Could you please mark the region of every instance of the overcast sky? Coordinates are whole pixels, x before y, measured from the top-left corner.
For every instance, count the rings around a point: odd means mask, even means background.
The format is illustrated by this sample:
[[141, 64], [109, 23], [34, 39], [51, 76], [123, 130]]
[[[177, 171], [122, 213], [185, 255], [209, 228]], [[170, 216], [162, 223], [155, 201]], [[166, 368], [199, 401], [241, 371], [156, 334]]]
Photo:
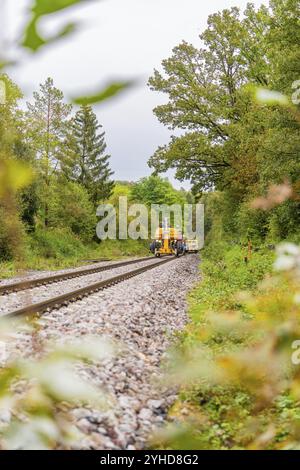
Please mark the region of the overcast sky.
[[[236, 5], [244, 10], [247, 0], [107, 0], [95, 1], [60, 14], [58, 21], [48, 20], [45, 26], [50, 31], [66, 20], [81, 19], [82, 27], [80, 31], [54, 46], [48, 47], [36, 56], [14, 70], [12, 76], [28, 96], [49, 76], [53, 77], [56, 85], [68, 96], [96, 88], [112, 79], [138, 79], [139, 83], [133, 90], [111, 101], [96, 107], [98, 117], [105, 130], [109, 152], [112, 156], [111, 163], [116, 179], [127, 180], [136, 180], [151, 173], [147, 161], [158, 146], [168, 142], [170, 133], [154, 116], [152, 110], [159, 103], [164, 102], [164, 97], [147, 89], [146, 83], [154, 68], [159, 68], [162, 60], [170, 56], [172, 48], [184, 40], [199, 45], [198, 35], [205, 29], [208, 14]], [[29, 0], [7, 0], [8, 26], [7, 36], [15, 35], [26, 18], [26, 10]], [[258, 6], [267, 1], [255, 0], [251, 2]], [[174, 183], [178, 187], [182, 186], [180, 182]], [[174, 182], [171, 173], [169, 178]]]

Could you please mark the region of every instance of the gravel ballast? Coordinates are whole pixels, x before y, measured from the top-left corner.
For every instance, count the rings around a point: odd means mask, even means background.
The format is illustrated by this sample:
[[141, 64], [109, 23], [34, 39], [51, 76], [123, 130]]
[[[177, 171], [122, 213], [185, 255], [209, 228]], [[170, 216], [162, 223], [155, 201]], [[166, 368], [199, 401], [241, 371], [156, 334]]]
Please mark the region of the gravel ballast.
[[[0, 287], [8, 285], [19, 282], [23, 282], [29, 280], [33, 280], [40, 279], [45, 277], [57, 275], [62, 274], [66, 274], [71, 273], [85, 269], [90, 269], [105, 266], [112, 266], [121, 262], [133, 261], [139, 258], [124, 258], [119, 260], [109, 261], [103, 261], [92, 263], [87, 263], [82, 265], [75, 268], [69, 268], [60, 270], [44, 271], [25, 271], [20, 275], [6, 279], [0, 279]], [[151, 259], [150, 255], [148, 259]]]
[[46, 285], [36, 287], [22, 291], [0, 296], [0, 316], [29, 305], [45, 301], [52, 298], [87, 286], [110, 278], [117, 275], [123, 274], [135, 269], [157, 263], [158, 259], [151, 259], [146, 261], [117, 268], [112, 267], [107, 271], [91, 274], [90, 274], [75, 278], [61, 281]]
[[[198, 267], [199, 259], [197, 255], [188, 255], [149, 271], [55, 311], [45, 314], [39, 321], [41, 329], [35, 333], [34, 344], [38, 341], [64, 342], [76, 338], [83, 338], [87, 335], [109, 338], [120, 345], [120, 353], [100, 363], [80, 365], [78, 372], [82, 378], [107, 392], [109, 397], [109, 409], [101, 411], [92, 409], [88, 407], [72, 409], [72, 413], [75, 424], [85, 437], [80, 441], [79, 449], [144, 449], [152, 432], [165, 421], [168, 408], [173, 404], [176, 398], [176, 391], [166, 385], [162, 385], [163, 371], [160, 365], [169, 348], [175, 333], [183, 329], [188, 321], [186, 298], [188, 292], [198, 279], [199, 273]], [[9, 344], [10, 356], [32, 356], [34, 346], [30, 333], [24, 333]], [[69, 285], [74, 282], [78, 283], [79, 279], [66, 281]], [[126, 270], [134, 269], [136, 265], [131, 265]], [[101, 274], [109, 277], [111, 271]]]

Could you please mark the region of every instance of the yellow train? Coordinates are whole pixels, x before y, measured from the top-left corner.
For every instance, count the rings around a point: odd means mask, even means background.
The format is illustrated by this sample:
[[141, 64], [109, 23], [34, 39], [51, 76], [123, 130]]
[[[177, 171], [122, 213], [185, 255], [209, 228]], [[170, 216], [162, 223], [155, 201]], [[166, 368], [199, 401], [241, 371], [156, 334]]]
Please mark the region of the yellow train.
[[156, 230], [155, 239], [150, 246], [150, 251], [157, 257], [164, 255], [173, 255], [178, 256], [185, 253], [185, 247], [182, 236], [181, 232], [174, 228], [170, 227], [160, 227]]

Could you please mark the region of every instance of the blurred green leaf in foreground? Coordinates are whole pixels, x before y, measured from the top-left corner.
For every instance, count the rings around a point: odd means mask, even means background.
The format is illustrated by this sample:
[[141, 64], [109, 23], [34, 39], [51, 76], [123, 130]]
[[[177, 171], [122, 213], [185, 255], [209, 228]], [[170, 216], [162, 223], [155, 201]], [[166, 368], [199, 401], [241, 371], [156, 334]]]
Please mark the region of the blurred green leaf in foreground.
[[[60, 11], [78, 4], [83, 3], [83, 0], [34, 0], [34, 1], [31, 7], [31, 18], [24, 31], [24, 37], [22, 42], [22, 46], [29, 49], [33, 52], [37, 52], [42, 46], [53, 42], [71, 33], [76, 29], [76, 25], [73, 23], [66, 24], [56, 35], [46, 39], [39, 30], [39, 22], [43, 17]], [[85, 0], [86, 4], [89, 0]]]

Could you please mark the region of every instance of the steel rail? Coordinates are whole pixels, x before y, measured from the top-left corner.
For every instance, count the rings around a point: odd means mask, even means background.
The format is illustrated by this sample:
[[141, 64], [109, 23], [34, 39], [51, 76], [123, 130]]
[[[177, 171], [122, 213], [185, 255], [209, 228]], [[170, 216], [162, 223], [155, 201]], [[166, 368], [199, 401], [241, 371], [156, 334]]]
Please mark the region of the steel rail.
[[91, 268], [87, 268], [80, 270], [63, 273], [57, 275], [53, 275], [41, 278], [28, 280], [20, 281], [16, 283], [0, 286], [0, 295], [6, 295], [10, 293], [17, 292], [40, 286], [46, 285], [62, 281], [84, 276], [97, 273], [133, 264], [147, 261], [154, 259], [151, 257], [146, 257], [133, 260], [120, 262], [118, 263]]
[[25, 307], [8, 313], [0, 317], [6, 319], [6, 318], [29, 317], [36, 314], [40, 315], [51, 310], [60, 308], [66, 305], [70, 302], [75, 301], [98, 291], [112, 286], [150, 270], [174, 260], [175, 257], [168, 258], [153, 264], [136, 269], [90, 285], [80, 289], [66, 293], [57, 297], [52, 298], [42, 302], [30, 305]]

